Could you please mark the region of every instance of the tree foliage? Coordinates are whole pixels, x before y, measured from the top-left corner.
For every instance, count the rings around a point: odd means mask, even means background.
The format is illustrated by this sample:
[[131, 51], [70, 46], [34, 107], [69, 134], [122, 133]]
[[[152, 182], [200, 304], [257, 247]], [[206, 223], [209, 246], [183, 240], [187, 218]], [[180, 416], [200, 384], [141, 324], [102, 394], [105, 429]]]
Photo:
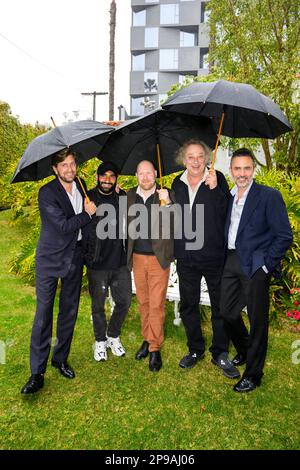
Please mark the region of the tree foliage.
[[26, 147], [30, 141], [38, 135], [46, 131], [45, 127], [37, 124], [33, 126], [29, 124], [23, 125], [19, 122], [18, 118], [12, 115], [10, 107], [7, 103], [0, 101], [0, 150], [1, 154], [0, 165], [0, 208], [13, 207], [18, 212], [22, 207], [28, 203], [28, 196], [32, 194], [33, 189], [35, 185], [32, 183], [26, 183], [22, 186], [10, 184], [14, 171]]
[[272, 167], [271, 153], [274, 149], [274, 157], [278, 167], [290, 170], [299, 168], [299, 144], [300, 122], [299, 103], [300, 23], [300, 4], [298, 0], [210, 0], [209, 4], [210, 12], [210, 56], [209, 61], [214, 64], [211, 69], [214, 78], [222, 78], [251, 84], [257, 89], [271, 98], [280, 106], [292, 124], [294, 131], [283, 135], [274, 140], [272, 149], [268, 140], [262, 141], [268, 168]]

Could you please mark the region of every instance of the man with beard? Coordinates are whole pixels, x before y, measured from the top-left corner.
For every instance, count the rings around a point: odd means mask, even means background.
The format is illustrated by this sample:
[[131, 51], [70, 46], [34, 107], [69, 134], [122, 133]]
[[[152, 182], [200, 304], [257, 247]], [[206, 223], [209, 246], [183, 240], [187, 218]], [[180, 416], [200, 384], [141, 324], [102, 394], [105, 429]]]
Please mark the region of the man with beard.
[[[141, 328], [144, 341], [135, 356], [136, 360], [141, 360], [149, 356], [149, 371], [158, 372], [162, 366], [162, 360], [160, 351], [164, 338], [165, 302], [170, 270], [170, 264], [173, 260], [173, 229], [171, 219], [167, 214], [172, 211], [172, 193], [167, 189], [157, 187], [156, 181], [157, 173], [152, 162], [144, 160], [138, 164], [136, 172], [138, 186], [129, 190], [127, 194], [128, 214], [128, 267], [133, 269], [133, 274], [136, 288], [136, 292], [141, 318]], [[164, 202], [160, 207], [160, 201]]]
[[30, 357], [31, 377], [21, 390], [23, 394], [35, 393], [44, 386], [44, 376], [52, 342], [53, 308], [59, 277], [61, 281], [61, 286], [59, 300], [59, 311], [57, 323], [56, 343], [54, 347], [52, 359], [52, 366], [56, 367], [64, 377], [71, 379], [75, 377], [74, 371], [67, 362], [72, 340], [74, 328], [77, 316], [80, 296], [83, 266], [82, 228], [89, 223], [96, 210], [95, 203], [84, 200], [84, 194], [76, 178], [76, 162], [74, 152], [68, 148], [52, 156], [52, 168], [56, 178], [45, 185], [40, 189], [38, 197], [41, 222], [41, 230], [36, 252], [36, 298], [37, 306], [32, 331], [30, 347]]
[[[243, 147], [232, 154], [230, 169], [235, 185], [231, 192], [232, 196], [228, 210], [225, 228], [227, 251], [227, 257], [223, 273], [221, 291], [221, 314], [225, 321], [226, 328], [236, 350], [237, 354], [232, 361], [236, 367], [246, 363], [246, 368], [240, 381], [233, 387], [234, 391], [241, 393], [250, 392], [260, 385], [263, 374], [263, 369], [267, 352], [269, 309], [269, 287], [272, 274], [278, 277], [280, 266], [280, 262], [293, 239], [286, 208], [280, 192], [272, 188], [258, 184], [253, 179], [255, 168], [255, 158], [251, 151]], [[250, 326], [249, 333], [241, 317], [241, 311], [246, 305]]]
[[[89, 191], [88, 195], [97, 207], [97, 212], [93, 220], [84, 233], [85, 256], [87, 268], [87, 273], [92, 304], [92, 312], [93, 326], [95, 338], [94, 357], [95, 361], [107, 361], [107, 350], [109, 347], [114, 355], [120, 357], [125, 355], [125, 350], [120, 340], [121, 329], [131, 302], [131, 277], [127, 265], [123, 220], [120, 216], [120, 197], [125, 195], [124, 191], [116, 192], [116, 188], [118, 173], [116, 166], [111, 162], [103, 162], [97, 169], [97, 186]], [[115, 305], [108, 323], [105, 312], [105, 304], [109, 287]]]

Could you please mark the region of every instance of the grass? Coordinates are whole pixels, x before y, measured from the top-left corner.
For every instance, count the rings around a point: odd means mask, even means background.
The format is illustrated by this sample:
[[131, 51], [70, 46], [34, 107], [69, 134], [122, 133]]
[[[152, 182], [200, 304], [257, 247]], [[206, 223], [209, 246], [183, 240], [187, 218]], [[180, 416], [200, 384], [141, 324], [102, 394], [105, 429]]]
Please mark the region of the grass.
[[[299, 449], [300, 410], [299, 403], [299, 366], [291, 363], [292, 342], [298, 339], [297, 335], [274, 326], [270, 330], [269, 350], [265, 370], [265, 377], [261, 387], [248, 395], [239, 395], [232, 391], [233, 381], [226, 379], [220, 371], [210, 363], [210, 354], [191, 371], [183, 371], [178, 366], [178, 361], [186, 352], [186, 340], [183, 327], [173, 326], [173, 305], [167, 303], [166, 338], [162, 351], [163, 369], [157, 374], [149, 373], [147, 360], [139, 362], [134, 360], [134, 355], [141, 342], [139, 318], [134, 300], [124, 326], [121, 338], [128, 352], [124, 358], [115, 358], [110, 353], [108, 363], [95, 363], [92, 354], [93, 335], [90, 320], [90, 301], [87, 293], [83, 293], [70, 358], [70, 362], [77, 374], [73, 381], [66, 380], [54, 369], [49, 366], [46, 372], [44, 389], [33, 396], [25, 397], [20, 394], [20, 388], [29, 377], [29, 346], [31, 327], [35, 309], [35, 290], [8, 272], [8, 262], [16, 251], [26, 230], [26, 226], [13, 226], [8, 223], [9, 213], [4, 211], [0, 215], [0, 316], [0, 344], [5, 347], [6, 357], [5, 364], [0, 364], [1, 393], [0, 398], [0, 449], [46, 449], [165, 450], [182, 449], [186, 450], [205, 449]], [[204, 331], [209, 345], [211, 332], [209, 322], [205, 322]]]

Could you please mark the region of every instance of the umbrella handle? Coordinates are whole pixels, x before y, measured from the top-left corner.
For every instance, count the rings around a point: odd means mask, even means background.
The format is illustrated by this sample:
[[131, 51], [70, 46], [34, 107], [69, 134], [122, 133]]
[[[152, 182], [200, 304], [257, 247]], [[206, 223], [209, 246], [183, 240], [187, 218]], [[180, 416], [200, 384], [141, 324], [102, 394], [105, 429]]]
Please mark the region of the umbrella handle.
[[88, 204], [90, 201], [89, 197], [88, 197], [84, 187], [79, 176], [76, 176], [76, 177], [78, 180], [80, 184], [82, 190], [85, 196], [85, 200]]
[[213, 155], [212, 160], [210, 171], [213, 171], [214, 169], [215, 162], [216, 160], [216, 156], [218, 148], [220, 137], [222, 131], [223, 123], [225, 115], [224, 111], [223, 110], [219, 127], [217, 139]]
[[[158, 166], [159, 173], [160, 185], [160, 189], [164, 188], [163, 187], [162, 170], [161, 163], [160, 148], [158, 142], [156, 145], [157, 154]], [[160, 206], [164, 206], [166, 205], [166, 201], [162, 199], [161, 201], [160, 199]]]

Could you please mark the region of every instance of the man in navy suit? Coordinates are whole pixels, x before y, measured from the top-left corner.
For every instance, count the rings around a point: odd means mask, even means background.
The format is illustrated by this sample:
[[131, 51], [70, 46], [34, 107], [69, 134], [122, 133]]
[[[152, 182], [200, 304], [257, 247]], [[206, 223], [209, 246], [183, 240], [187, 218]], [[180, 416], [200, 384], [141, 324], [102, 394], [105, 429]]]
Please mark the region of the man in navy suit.
[[[221, 314], [225, 321], [225, 325], [237, 353], [232, 362], [237, 366], [247, 363], [242, 379], [232, 388], [237, 392], [249, 392], [260, 385], [267, 351], [269, 307], [269, 287], [272, 274], [279, 273], [280, 262], [293, 239], [286, 208], [280, 192], [272, 188], [258, 184], [253, 179], [255, 164], [254, 154], [247, 149], [243, 148], [234, 152], [231, 159], [231, 172], [235, 185], [231, 192], [233, 196], [229, 205], [225, 230], [227, 249], [227, 257], [222, 278], [221, 295]], [[249, 334], [242, 319], [241, 311], [246, 305], [250, 326]]]
[[90, 222], [91, 217], [96, 211], [95, 203], [85, 201], [83, 192], [76, 179], [76, 162], [74, 153], [69, 148], [56, 154], [52, 160], [52, 167], [56, 178], [41, 188], [38, 195], [41, 224], [41, 230], [36, 252], [36, 290], [37, 306], [32, 331], [30, 349], [30, 359], [31, 375], [28, 382], [22, 387], [21, 393], [28, 394], [37, 392], [44, 384], [44, 376], [52, 342], [53, 306], [59, 278], [61, 279], [61, 287], [59, 301], [59, 311], [57, 321], [57, 330], [52, 359], [52, 366], [56, 367], [64, 377], [72, 379], [76, 375], [67, 362], [78, 310], [81, 287], [83, 263], [82, 237], [81, 228]]

